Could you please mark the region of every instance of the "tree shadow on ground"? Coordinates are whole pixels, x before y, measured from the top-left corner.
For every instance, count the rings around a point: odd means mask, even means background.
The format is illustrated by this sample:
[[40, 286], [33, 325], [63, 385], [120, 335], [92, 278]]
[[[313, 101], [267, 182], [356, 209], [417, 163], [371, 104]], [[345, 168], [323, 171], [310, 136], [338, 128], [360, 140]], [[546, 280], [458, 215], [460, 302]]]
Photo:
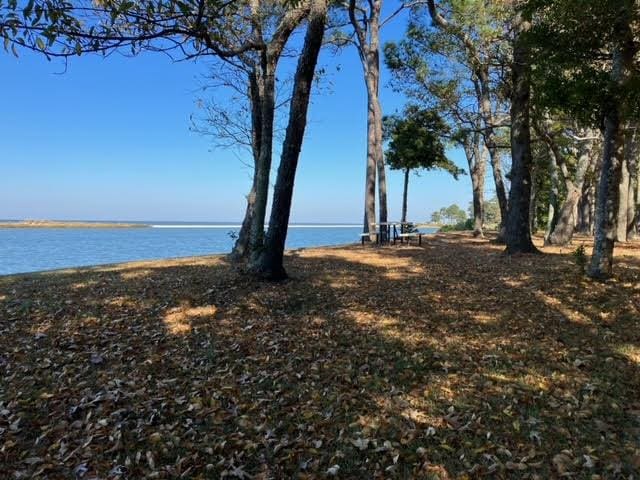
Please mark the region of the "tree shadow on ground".
[[640, 350], [638, 261], [631, 257], [615, 283], [591, 283], [578, 274], [571, 255], [504, 257], [500, 247], [467, 237], [437, 236], [419, 247], [355, 247], [298, 251], [287, 259], [292, 280], [277, 284], [255, 282], [220, 258], [146, 263], [0, 279], [0, 362], [5, 370], [0, 391], [0, 470], [25, 476], [137, 478], [150, 474], [168, 478], [320, 478], [335, 475], [341, 478], [549, 478], [564, 474], [578, 478], [630, 476], [638, 469]]

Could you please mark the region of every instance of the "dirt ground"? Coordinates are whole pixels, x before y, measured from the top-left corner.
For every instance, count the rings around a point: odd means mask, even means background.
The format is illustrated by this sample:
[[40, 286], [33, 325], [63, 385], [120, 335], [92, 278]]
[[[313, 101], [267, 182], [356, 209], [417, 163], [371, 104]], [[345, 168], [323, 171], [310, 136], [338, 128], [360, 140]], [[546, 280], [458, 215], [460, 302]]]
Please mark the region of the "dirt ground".
[[462, 234], [429, 236], [421, 246], [319, 248], [289, 252], [286, 262], [291, 279], [277, 284], [254, 281], [217, 256], [0, 277], [0, 478], [68, 479], [213, 478], [265, 479], [314, 478], [640, 478], [640, 242], [617, 247], [616, 278], [606, 283], [591, 282], [581, 274], [571, 250], [587, 239], [577, 239], [572, 249], [544, 249], [545, 255], [504, 256], [500, 246]]

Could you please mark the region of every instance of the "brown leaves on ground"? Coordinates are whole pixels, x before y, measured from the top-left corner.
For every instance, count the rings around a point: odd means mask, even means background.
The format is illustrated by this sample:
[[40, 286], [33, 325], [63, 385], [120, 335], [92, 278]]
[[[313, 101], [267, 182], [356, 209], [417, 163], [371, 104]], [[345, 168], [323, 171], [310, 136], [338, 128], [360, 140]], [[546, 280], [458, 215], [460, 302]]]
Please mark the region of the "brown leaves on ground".
[[540, 256], [505, 257], [500, 246], [459, 234], [428, 238], [422, 247], [350, 247], [295, 251], [286, 258], [293, 279], [281, 284], [255, 283], [217, 257], [143, 263], [0, 278], [0, 478], [90, 479], [193, 478], [281, 479], [286, 478], [632, 478], [640, 469], [640, 245], [620, 247], [616, 279], [608, 283], [592, 283], [579, 274], [569, 249]]

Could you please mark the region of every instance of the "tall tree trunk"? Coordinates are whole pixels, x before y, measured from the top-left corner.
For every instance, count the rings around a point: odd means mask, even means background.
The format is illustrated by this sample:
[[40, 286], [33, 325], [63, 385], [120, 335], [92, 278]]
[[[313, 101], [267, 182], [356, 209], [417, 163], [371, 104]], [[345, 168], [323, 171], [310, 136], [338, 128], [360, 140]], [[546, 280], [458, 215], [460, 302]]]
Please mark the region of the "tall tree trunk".
[[366, 164], [365, 187], [365, 205], [363, 233], [370, 233], [370, 241], [375, 241], [375, 228], [372, 228], [375, 221], [375, 206], [376, 168], [377, 164], [374, 151], [371, 147], [375, 142], [375, 135], [374, 128], [375, 122], [373, 119], [374, 113], [372, 107], [369, 101], [368, 111], [367, 134], [367, 153]]
[[[382, 0], [372, 0], [368, 3], [369, 11], [362, 15], [356, 4], [356, 0], [350, 0], [348, 9], [350, 21], [354, 29], [359, 56], [361, 60], [367, 92], [367, 159], [365, 189], [365, 201], [364, 232], [373, 233], [369, 227], [375, 222], [375, 188], [376, 174], [378, 179], [379, 215], [379, 223], [387, 222], [387, 187], [382, 138], [382, 110], [379, 99], [380, 60], [380, 40], [379, 35]], [[369, 239], [374, 240], [373, 234]]]
[[404, 171], [403, 196], [402, 205], [401, 223], [405, 223], [407, 220], [408, 195], [408, 189], [410, 172], [410, 168], [405, 168]]
[[549, 171], [551, 184], [549, 200], [547, 224], [544, 238], [545, 246], [549, 241], [549, 237], [554, 229], [557, 222], [558, 201], [559, 195], [559, 180], [557, 163], [553, 154], [550, 157]]
[[257, 177], [255, 173], [260, 157], [261, 137], [262, 130], [261, 113], [261, 90], [258, 80], [258, 75], [255, 68], [249, 75], [249, 93], [248, 97], [251, 105], [252, 149], [254, 168], [254, 173], [251, 190], [247, 196], [247, 206], [241, 228], [230, 256], [232, 260], [237, 261], [245, 259], [249, 251], [249, 246], [250, 230], [253, 220], [256, 193]]
[[299, 59], [295, 75], [288, 122], [274, 192], [273, 204], [264, 248], [256, 262], [252, 265], [254, 272], [265, 279], [278, 280], [288, 277], [282, 262], [290, 215], [295, 176], [307, 121], [307, 114], [313, 79], [326, 25], [327, 5], [326, 0], [312, 0], [304, 43]]
[[257, 258], [262, 250], [264, 238], [265, 219], [268, 200], [269, 182], [272, 159], [274, 114], [275, 108], [275, 73], [276, 63], [264, 53], [263, 66], [263, 88], [261, 106], [261, 133], [260, 150], [255, 170], [255, 198], [249, 236], [249, 251], [252, 258]]
[[627, 242], [628, 217], [629, 209], [630, 176], [626, 156], [624, 153], [621, 162], [621, 168], [619, 188], [619, 196], [616, 226], [616, 241], [621, 242]]
[[632, 240], [636, 239], [638, 234], [637, 228], [638, 222], [638, 205], [640, 198], [638, 198], [639, 184], [639, 177], [638, 172], [639, 168], [638, 159], [638, 155], [640, 152], [640, 135], [637, 124], [633, 124], [625, 140], [625, 158], [627, 163], [629, 174], [628, 207], [627, 205], [627, 239]]
[[640, 178], [639, 178], [636, 169], [636, 174], [632, 178], [630, 196], [632, 199], [630, 206], [628, 230], [628, 240], [636, 240], [640, 234]]
[[509, 254], [538, 252], [532, 241], [530, 227], [531, 175], [532, 162], [530, 120], [530, 50], [523, 36], [524, 32], [530, 28], [530, 23], [520, 17], [516, 26], [517, 30], [513, 53], [512, 71], [511, 126], [511, 149], [512, 153], [511, 186], [508, 204], [508, 211], [505, 236], [506, 250]]
[[[624, 143], [624, 137], [621, 131], [622, 124], [620, 100], [615, 95], [610, 98], [604, 112], [604, 144], [600, 178], [598, 186], [594, 246], [588, 273], [592, 278], [605, 279], [611, 277], [616, 233], [616, 224], [620, 192], [619, 188], [622, 170]], [[614, 49], [611, 73], [611, 82], [614, 89], [624, 90], [628, 77], [628, 72], [632, 69], [634, 57], [637, 49], [630, 23], [631, 15], [627, 12], [621, 12], [617, 20], [616, 31], [620, 36], [620, 40]]]
[[469, 167], [470, 176], [472, 187], [472, 200], [474, 223], [474, 228], [473, 235], [476, 237], [483, 237], [484, 215], [484, 189], [486, 169], [486, 160], [481, 142], [481, 137], [478, 133], [467, 135], [462, 144]]
[[601, 171], [597, 195], [595, 230], [595, 243], [588, 273], [590, 277], [602, 279], [610, 277], [612, 272], [613, 255], [616, 233], [616, 224], [620, 190], [619, 189], [623, 153], [620, 129], [620, 120], [618, 114], [617, 106], [611, 106], [605, 117], [604, 145]]
[[502, 160], [500, 152], [496, 145], [492, 137], [488, 146], [496, 194], [500, 212], [501, 219], [498, 228], [498, 236], [496, 240], [499, 243], [504, 243], [505, 229], [505, 223], [508, 213], [508, 198], [502, 170]]
[[[308, 13], [306, 7], [288, 9], [283, 15], [265, 49], [259, 53], [259, 62], [252, 67], [254, 76], [249, 78], [250, 93], [252, 104], [252, 116], [259, 116], [259, 122], [252, 122], [253, 133], [254, 175], [252, 189], [248, 197], [248, 203], [239, 240], [236, 258], [250, 257], [254, 259], [258, 257], [263, 246], [265, 220], [268, 197], [270, 172], [272, 159], [273, 131], [275, 108], [275, 72], [284, 47], [293, 32]], [[262, 20], [259, 14], [259, 0], [250, 0], [250, 5], [253, 34], [262, 41]], [[250, 85], [254, 80], [256, 85]], [[260, 146], [256, 152], [256, 145]]]

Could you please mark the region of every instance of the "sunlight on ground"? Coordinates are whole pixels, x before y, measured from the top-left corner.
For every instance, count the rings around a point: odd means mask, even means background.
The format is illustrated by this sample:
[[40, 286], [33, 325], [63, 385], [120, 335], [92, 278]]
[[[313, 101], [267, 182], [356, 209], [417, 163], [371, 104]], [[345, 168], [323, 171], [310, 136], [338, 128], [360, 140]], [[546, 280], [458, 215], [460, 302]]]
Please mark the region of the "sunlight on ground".
[[121, 275], [124, 280], [131, 280], [140, 279], [145, 277], [151, 274], [151, 270], [147, 269], [142, 269], [138, 270], [134, 270], [127, 272], [123, 272]]
[[164, 323], [171, 334], [180, 335], [190, 333], [192, 329], [192, 319], [204, 319], [210, 317], [212, 320], [217, 311], [216, 307], [211, 305], [212, 306], [196, 307], [192, 308], [178, 307], [172, 309], [167, 312], [164, 317]]
[[71, 288], [75, 290], [80, 290], [90, 288], [98, 284], [98, 282], [94, 280], [89, 281], [77, 282], [70, 285], [70, 289]]
[[536, 297], [545, 304], [555, 309], [564, 316], [567, 320], [577, 324], [588, 325], [592, 325], [594, 322], [582, 313], [570, 308], [558, 299], [538, 291], [534, 293]]
[[639, 365], [640, 365], [640, 346], [635, 345], [631, 344], [624, 344], [616, 347], [615, 350], [617, 353], [627, 358], [631, 361]]

